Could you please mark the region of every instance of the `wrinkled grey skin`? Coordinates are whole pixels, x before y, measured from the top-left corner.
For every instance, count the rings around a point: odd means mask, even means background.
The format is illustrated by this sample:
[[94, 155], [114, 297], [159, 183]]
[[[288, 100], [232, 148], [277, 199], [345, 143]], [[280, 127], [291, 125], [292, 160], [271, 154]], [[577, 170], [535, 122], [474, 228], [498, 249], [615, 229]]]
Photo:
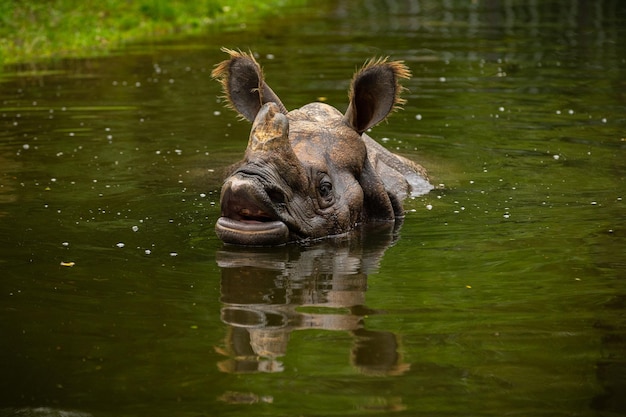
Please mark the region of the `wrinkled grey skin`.
[[213, 72], [214, 77], [220, 79], [230, 106], [253, 124], [244, 158], [224, 182], [221, 193], [221, 215], [216, 224], [216, 233], [225, 243], [257, 246], [282, 244], [343, 234], [362, 224], [370, 222], [392, 222], [403, 216], [402, 201], [406, 196], [425, 194], [433, 188], [426, 178], [425, 170], [420, 166], [383, 148], [363, 132], [385, 118], [402, 101], [399, 97], [400, 87], [396, 80], [410, 76], [408, 70], [402, 63], [383, 60], [370, 61], [354, 77], [350, 93], [350, 104], [345, 116], [335, 108], [322, 103], [312, 103], [288, 112], [275, 94], [263, 80], [261, 69], [251, 55], [225, 49], [231, 58], [219, 64]]

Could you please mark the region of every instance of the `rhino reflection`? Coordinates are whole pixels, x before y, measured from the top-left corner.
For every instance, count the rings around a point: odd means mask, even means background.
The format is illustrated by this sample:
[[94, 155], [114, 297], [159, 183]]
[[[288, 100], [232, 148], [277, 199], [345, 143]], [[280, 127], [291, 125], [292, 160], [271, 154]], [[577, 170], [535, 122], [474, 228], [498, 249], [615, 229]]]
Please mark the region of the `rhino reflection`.
[[[403, 363], [398, 351], [398, 339], [393, 333], [365, 329], [363, 317], [377, 313], [365, 307], [365, 293], [367, 289], [367, 275], [376, 270], [385, 251], [394, 241], [394, 225], [384, 225], [384, 230], [368, 231], [367, 237], [351, 235], [349, 239], [331, 240], [307, 247], [289, 246], [277, 248], [256, 248], [226, 247], [217, 254], [217, 261], [222, 270], [221, 289], [221, 320], [230, 326], [223, 347], [217, 349], [228, 358], [217, 365], [223, 372], [281, 372], [284, 364], [278, 359], [286, 354], [290, 335], [293, 330], [319, 329], [351, 332], [355, 339], [350, 353], [352, 364], [365, 374], [398, 374], [407, 370], [409, 365]], [[338, 310], [348, 309], [348, 314]]]

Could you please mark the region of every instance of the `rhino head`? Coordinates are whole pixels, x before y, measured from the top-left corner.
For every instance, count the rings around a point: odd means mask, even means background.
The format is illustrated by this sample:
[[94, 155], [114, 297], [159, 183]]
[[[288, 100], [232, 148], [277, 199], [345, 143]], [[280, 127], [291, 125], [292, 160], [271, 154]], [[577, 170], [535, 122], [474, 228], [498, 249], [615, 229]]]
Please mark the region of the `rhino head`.
[[244, 158], [226, 178], [221, 191], [221, 215], [216, 224], [216, 234], [225, 243], [248, 245], [276, 245], [343, 234], [362, 224], [370, 222], [392, 222], [403, 215], [401, 200], [415, 190], [416, 179], [422, 181], [422, 193], [430, 190], [423, 168], [384, 149], [362, 132], [381, 121], [403, 101], [399, 96], [401, 89], [397, 79], [409, 77], [410, 73], [404, 64], [383, 59], [369, 61], [354, 77], [350, 90], [350, 104], [345, 116], [335, 108], [322, 103], [312, 103], [288, 112], [279, 98], [264, 81], [262, 70], [252, 55], [241, 52], [223, 49], [230, 55], [229, 59], [217, 65], [211, 76], [220, 80], [229, 105], [253, 124]]

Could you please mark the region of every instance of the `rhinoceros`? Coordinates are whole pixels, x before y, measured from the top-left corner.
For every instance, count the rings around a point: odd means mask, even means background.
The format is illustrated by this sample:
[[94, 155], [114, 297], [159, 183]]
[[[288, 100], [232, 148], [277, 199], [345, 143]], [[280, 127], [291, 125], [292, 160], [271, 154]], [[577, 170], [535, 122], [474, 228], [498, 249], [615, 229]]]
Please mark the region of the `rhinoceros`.
[[398, 79], [410, 78], [410, 71], [402, 61], [391, 61], [387, 58], [371, 59], [354, 75], [349, 92], [349, 105], [345, 114], [325, 103], [315, 102], [289, 112], [274, 91], [265, 83], [262, 70], [252, 54], [223, 48], [230, 57], [213, 68], [212, 77], [221, 82], [227, 104], [253, 125], [243, 160], [235, 165], [223, 184], [220, 197], [221, 215], [215, 225], [216, 235], [227, 244], [270, 246], [298, 242], [345, 234], [362, 225], [375, 222], [393, 222], [404, 215], [402, 201], [407, 197], [425, 194], [433, 188], [423, 167], [403, 157], [390, 152], [367, 135], [366, 131], [383, 120], [406, 101], [399, 96], [402, 90]]

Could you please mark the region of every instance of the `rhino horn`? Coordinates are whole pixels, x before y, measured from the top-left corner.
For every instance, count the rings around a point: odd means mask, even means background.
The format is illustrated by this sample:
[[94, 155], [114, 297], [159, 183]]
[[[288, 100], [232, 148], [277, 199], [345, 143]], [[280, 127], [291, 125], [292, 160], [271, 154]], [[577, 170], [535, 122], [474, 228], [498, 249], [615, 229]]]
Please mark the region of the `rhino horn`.
[[301, 163], [290, 144], [289, 135], [289, 120], [281, 111], [277, 104], [271, 102], [263, 105], [259, 111], [254, 121], [245, 155], [246, 162], [263, 166], [270, 162], [281, 174], [289, 173], [286, 177], [290, 186], [295, 189], [306, 183], [305, 176]]
[[262, 106], [255, 118], [251, 132], [247, 150], [248, 153], [271, 152], [281, 156], [285, 151], [292, 152], [289, 142], [289, 123], [287, 117], [281, 113], [278, 107], [275, 103], [271, 102]]

